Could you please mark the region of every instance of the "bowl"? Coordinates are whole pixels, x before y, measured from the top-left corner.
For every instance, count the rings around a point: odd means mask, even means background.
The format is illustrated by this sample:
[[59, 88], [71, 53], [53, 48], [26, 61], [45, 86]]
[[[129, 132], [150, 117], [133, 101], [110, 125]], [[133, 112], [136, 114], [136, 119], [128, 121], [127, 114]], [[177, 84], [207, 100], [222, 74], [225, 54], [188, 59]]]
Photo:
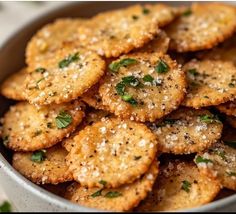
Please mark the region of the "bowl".
[[[99, 12], [111, 9], [120, 8], [134, 3], [132, 2], [79, 2], [73, 3], [64, 4], [61, 6], [46, 12], [42, 15], [34, 20], [29, 22], [4, 42], [0, 47], [0, 83], [10, 74], [17, 71], [24, 66], [24, 53], [26, 45], [30, 38], [40, 27], [56, 18], [63, 17], [90, 17]], [[11, 165], [11, 152], [6, 150], [0, 142], [0, 182], [6, 194], [11, 200], [16, 210], [27, 212], [40, 211], [50, 212], [54, 211], [87, 212], [97, 212], [102, 211], [81, 206], [73, 203], [49, 192], [31, 182], [18, 173]], [[193, 212], [202, 211], [235, 211], [236, 207], [236, 193], [226, 198], [221, 199], [200, 207], [181, 211], [189, 211]], [[0, 116], [2, 116], [12, 102], [0, 96]], [[165, 2], [173, 5], [182, 4], [188, 4], [191, 2]]]

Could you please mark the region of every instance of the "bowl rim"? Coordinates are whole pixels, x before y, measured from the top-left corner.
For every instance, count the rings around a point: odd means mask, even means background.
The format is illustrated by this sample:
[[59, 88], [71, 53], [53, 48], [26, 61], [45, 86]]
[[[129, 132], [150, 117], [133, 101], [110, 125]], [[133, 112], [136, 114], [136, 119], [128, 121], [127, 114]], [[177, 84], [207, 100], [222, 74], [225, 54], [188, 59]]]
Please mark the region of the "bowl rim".
[[[0, 168], [13, 180], [19, 185], [20, 185], [29, 192], [37, 196], [42, 199], [46, 199], [50, 203], [58, 207], [65, 208], [70, 211], [93, 212], [108, 212], [100, 209], [95, 209], [79, 205], [50, 192], [44, 189], [38, 185], [33, 183], [22, 175], [16, 170], [13, 167], [3, 156], [0, 150]], [[11, 32], [11, 34], [0, 42], [0, 51], [3, 51], [15, 37], [19, 32], [23, 31], [31, 25], [38, 21], [42, 18], [48, 16], [52, 12], [61, 11], [66, 6], [70, 6], [76, 3], [74, 2], [66, 2], [56, 6], [45, 11], [31, 19], [27, 21], [22, 25], [15, 30]], [[215, 210], [219, 208], [223, 208], [227, 206], [236, 202], [236, 192], [235, 194], [209, 203], [201, 206], [189, 209], [177, 210], [179, 212], [199, 212]], [[89, 2], [76, 2], [80, 5]]]

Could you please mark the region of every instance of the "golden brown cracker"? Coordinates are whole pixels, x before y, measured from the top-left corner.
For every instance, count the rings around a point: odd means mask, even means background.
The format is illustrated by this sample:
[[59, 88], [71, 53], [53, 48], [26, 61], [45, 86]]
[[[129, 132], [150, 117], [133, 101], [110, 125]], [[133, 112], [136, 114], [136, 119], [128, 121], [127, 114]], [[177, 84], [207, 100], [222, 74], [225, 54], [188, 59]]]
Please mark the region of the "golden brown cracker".
[[26, 152], [28, 153], [18, 152], [14, 153], [13, 157], [13, 161], [12, 163], [14, 168], [23, 175], [30, 180], [35, 183], [40, 184], [44, 184], [48, 183], [52, 184], [56, 184], [68, 181], [72, 181], [73, 177], [66, 164], [65, 160], [66, 154], [67, 156], [67, 151], [59, 145], [50, 148], [46, 150], [42, 150], [34, 152]]
[[154, 134], [144, 125], [132, 121], [115, 118], [110, 118], [93, 124], [80, 131], [73, 139], [75, 141], [75, 145], [69, 153], [67, 160], [69, 167], [73, 174], [75, 180], [81, 184], [81, 186], [89, 187], [102, 187], [101, 181], [106, 181], [106, 188], [115, 188], [125, 184], [131, 183], [137, 179], [148, 170], [156, 155], [157, 149], [157, 141]]
[[18, 72], [14, 73], [11, 75], [2, 83], [1, 88], [1, 94], [6, 97], [12, 99], [21, 101], [26, 99], [25, 98], [23, 92], [25, 87], [24, 84], [24, 80], [26, 79], [27, 75], [27, 68], [23, 68]]
[[222, 104], [218, 106], [215, 107], [221, 112], [224, 113], [229, 116], [235, 116], [236, 118], [236, 100], [232, 101], [230, 101]]
[[167, 5], [161, 4], [157, 4], [155, 5], [135, 5], [122, 9], [115, 10], [101, 13], [92, 18], [89, 22], [82, 26], [78, 28], [79, 41], [85, 46], [95, 51], [100, 55], [107, 57], [107, 58], [120, 56], [122, 54], [127, 53], [136, 48], [139, 48], [154, 38], [154, 37], [158, 32], [158, 26], [163, 26], [167, 24], [172, 21], [175, 17], [175, 10]]
[[143, 177], [131, 184], [127, 184], [115, 189], [97, 188], [89, 188], [82, 187], [77, 183], [73, 183], [67, 190], [65, 197], [73, 202], [77, 203], [80, 205], [84, 206], [103, 210], [114, 211], [129, 211], [133, 208], [137, 206], [141, 200], [143, 200], [146, 196], [151, 190], [157, 176], [158, 172], [158, 165], [156, 161], [154, 161], [149, 169]]
[[207, 110], [196, 110], [188, 108], [180, 108], [175, 111], [162, 120], [154, 123], [149, 123], [148, 126], [153, 132], [157, 136], [159, 144], [160, 151], [164, 153], [185, 154], [193, 153], [205, 150], [211, 146], [220, 139], [223, 126], [223, 124], [217, 119]]
[[171, 40], [170, 44], [170, 48], [179, 52], [183, 52], [196, 51], [200, 50], [209, 49], [215, 46], [219, 43], [230, 37], [235, 32], [236, 28], [236, 16], [235, 7], [227, 4], [219, 3], [204, 3], [206, 4], [193, 3], [191, 7], [184, 12], [177, 20], [173, 22], [165, 29], [167, 33]]
[[77, 98], [82, 95], [85, 91], [96, 83], [104, 73], [105, 66], [105, 62], [96, 54], [83, 48], [74, 46], [70, 44], [65, 46], [61, 49], [54, 52], [53, 56], [46, 59], [37, 64], [34, 69], [25, 81], [26, 87], [25, 93], [28, 101], [33, 104], [44, 105], [55, 103], [57, 104], [70, 101]]
[[236, 95], [236, 67], [230, 62], [225, 62], [218, 60], [207, 60], [199, 61], [194, 59], [188, 63], [183, 68], [187, 74], [188, 83], [189, 85], [186, 97], [183, 103], [183, 105], [194, 108], [198, 109], [198, 108], [221, 104], [231, 100], [234, 100]]
[[11, 106], [9, 111], [4, 115], [3, 126], [3, 138], [7, 139], [5, 144], [9, 148], [16, 151], [34, 151], [51, 147], [62, 140], [62, 139], [75, 130], [76, 126], [81, 122], [84, 115], [82, 108], [83, 107], [82, 103], [77, 101], [72, 101], [74, 102], [57, 105], [46, 106], [38, 108], [25, 102], [21, 102], [15, 105], [16, 106]]
[[[84, 19], [60, 18], [62, 19], [58, 19], [51, 23], [44, 26], [32, 37], [27, 46], [26, 51], [26, 61], [28, 65], [33, 66], [39, 62], [53, 56], [55, 51], [68, 42], [72, 42], [76, 43], [78, 39], [77, 30], [77, 28], [86, 22], [85, 19]], [[31, 71], [30, 69], [29, 72]]]
[[135, 54], [125, 55], [114, 61], [109, 66], [110, 70], [104, 80], [99, 89], [99, 92], [102, 98], [103, 103], [109, 110], [111, 112], [120, 117], [138, 121], [150, 121], [152, 122], [168, 114], [179, 106], [183, 99], [184, 99], [186, 87], [186, 81], [184, 72], [179, 68], [175, 61], [172, 61], [169, 56], [161, 53], [137, 53]]
[[166, 163], [160, 168], [160, 172], [154, 185], [152, 192], [150, 192], [146, 199], [141, 203], [137, 210], [142, 212], [149, 211], [173, 211], [191, 208], [200, 206], [208, 203], [213, 200], [220, 190], [220, 186], [218, 181], [212, 178], [205, 175], [201, 174], [196, 166], [191, 162], [177, 160], [173, 160]]
[[208, 151], [197, 154], [195, 158], [195, 162], [199, 168], [203, 173], [211, 176], [215, 178], [219, 179], [223, 187], [225, 187], [229, 189], [236, 190], [236, 147], [232, 145], [228, 146], [230, 142], [227, 141], [225, 144], [223, 142], [219, 142], [212, 146]]

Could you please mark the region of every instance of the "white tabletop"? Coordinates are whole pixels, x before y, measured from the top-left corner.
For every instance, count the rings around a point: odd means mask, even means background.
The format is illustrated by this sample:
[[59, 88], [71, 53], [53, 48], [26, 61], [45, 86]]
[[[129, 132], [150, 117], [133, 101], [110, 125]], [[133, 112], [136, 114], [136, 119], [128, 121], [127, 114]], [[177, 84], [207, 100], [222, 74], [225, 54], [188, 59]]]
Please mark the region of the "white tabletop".
[[[66, 3], [60, 2], [0, 2], [0, 44], [10, 35], [28, 21], [36, 17], [42, 13], [55, 7], [57, 7]], [[1, 187], [1, 182], [0, 185], [0, 205], [4, 200], [8, 200], [6, 196]]]

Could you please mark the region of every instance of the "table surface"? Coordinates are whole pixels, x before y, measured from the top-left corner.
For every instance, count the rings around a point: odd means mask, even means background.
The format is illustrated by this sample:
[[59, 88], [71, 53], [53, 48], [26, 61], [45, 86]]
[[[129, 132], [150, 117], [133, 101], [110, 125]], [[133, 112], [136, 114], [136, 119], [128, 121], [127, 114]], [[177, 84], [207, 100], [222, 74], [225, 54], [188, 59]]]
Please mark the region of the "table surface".
[[[0, 2], [0, 27], [1, 25], [0, 32], [0, 45], [15, 31], [18, 29], [27, 22], [32, 19], [36, 17], [47, 10], [48, 10], [66, 3], [64, 2]], [[1, 182], [0, 184], [0, 204], [5, 200], [11, 200], [6, 198], [6, 196], [1, 187]]]

